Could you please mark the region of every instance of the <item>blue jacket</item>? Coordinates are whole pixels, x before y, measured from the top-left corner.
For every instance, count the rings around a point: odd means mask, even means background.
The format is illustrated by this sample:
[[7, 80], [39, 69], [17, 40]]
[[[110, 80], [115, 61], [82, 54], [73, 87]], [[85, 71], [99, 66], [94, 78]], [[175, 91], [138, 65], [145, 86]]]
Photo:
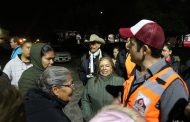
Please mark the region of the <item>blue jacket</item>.
[[13, 49], [11, 56], [11, 59], [14, 59], [19, 53], [20, 55], [22, 51], [21, 50], [21, 46], [17, 46], [17, 47]]

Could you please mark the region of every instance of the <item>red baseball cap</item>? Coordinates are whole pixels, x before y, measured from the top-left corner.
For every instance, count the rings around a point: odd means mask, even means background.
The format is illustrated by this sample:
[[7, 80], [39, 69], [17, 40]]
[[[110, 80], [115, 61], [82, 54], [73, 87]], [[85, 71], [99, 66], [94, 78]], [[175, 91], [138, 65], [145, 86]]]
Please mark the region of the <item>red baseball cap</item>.
[[120, 34], [122, 38], [134, 37], [138, 39], [144, 43], [157, 49], [162, 49], [165, 41], [164, 31], [163, 31], [162, 27], [155, 22], [150, 20], [147, 20], [143, 19], [133, 26], [129, 28], [120, 28], [119, 30], [119, 34]]

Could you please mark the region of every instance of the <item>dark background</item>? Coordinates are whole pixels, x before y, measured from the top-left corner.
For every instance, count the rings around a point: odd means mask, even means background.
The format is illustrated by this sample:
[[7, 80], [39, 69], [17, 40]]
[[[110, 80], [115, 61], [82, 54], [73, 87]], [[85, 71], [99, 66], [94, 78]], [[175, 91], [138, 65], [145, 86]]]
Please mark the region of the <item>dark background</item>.
[[97, 31], [103, 35], [110, 33], [117, 33], [118, 27], [128, 27], [134, 24], [141, 19], [145, 18], [154, 20], [158, 22], [164, 29], [167, 36], [173, 36], [189, 33], [190, 23], [189, 12], [190, 14], [190, 4], [189, 0], [115, 0], [111, 1], [95, 0], [60, 0], [58, 1], [54, 0], [50, 2], [46, 1], [34, 1], [27, 0], [23, 1], [2, 1], [0, 9], [0, 25], [8, 30], [13, 35], [22, 35], [32, 37], [34, 38], [39, 37], [47, 38], [53, 31], [58, 29], [71, 30], [76, 30], [84, 34], [90, 31]]

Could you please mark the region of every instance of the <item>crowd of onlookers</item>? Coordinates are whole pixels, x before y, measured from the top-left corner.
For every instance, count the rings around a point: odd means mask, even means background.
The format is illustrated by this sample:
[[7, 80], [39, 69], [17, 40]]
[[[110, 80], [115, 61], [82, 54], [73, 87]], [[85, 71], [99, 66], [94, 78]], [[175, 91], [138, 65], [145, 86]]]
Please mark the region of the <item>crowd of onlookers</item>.
[[[80, 80], [84, 86], [84, 90], [80, 100], [79, 105], [82, 111], [84, 121], [97, 122], [117, 121], [136, 122], [141, 122], [148, 121], [152, 122], [183, 121], [188, 121], [190, 117], [190, 103], [188, 106], [190, 83], [190, 65], [189, 60], [182, 66], [179, 56], [172, 55], [172, 48], [170, 43], [166, 42], [164, 32], [161, 26], [156, 22], [149, 20], [142, 20], [130, 28], [120, 28], [119, 31], [120, 38], [123, 40], [124, 48], [117, 46], [113, 47], [113, 55], [111, 56], [101, 48], [105, 44], [105, 40], [96, 34], [91, 34], [89, 39], [85, 42], [88, 44], [89, 50], [81, 58], [77, 69]], [[71, 99], [74, 88], [73, 77], [71, 71], [65, 67], [57, 66], [53, 66], [55, 54], [54, 50], [49, 44], [43, 43], [33, 43], [30, 39], [22, 40], [15, 36], [8, 39], [12, 49], [12, 53], [10, 59], [0, 73], [0, 122], [39, 122], [43, 121], [56, 122], [65, 122], [72, 121], [64, 114], [63, 109]], [[7, 33], [4, 29], [0, 28], [0, 45], [4, 44], [7, 37]], [[0, 52], [0, 55], [4, 55], [4, 52]]]

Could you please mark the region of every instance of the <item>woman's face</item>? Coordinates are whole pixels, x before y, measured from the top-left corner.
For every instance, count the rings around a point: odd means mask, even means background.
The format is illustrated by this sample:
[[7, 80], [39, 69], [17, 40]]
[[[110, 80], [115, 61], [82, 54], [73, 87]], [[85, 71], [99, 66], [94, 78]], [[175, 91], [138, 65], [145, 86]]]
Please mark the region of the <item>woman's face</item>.
[[110, 61], [108, 59], [105, 59], [101, 60], [99, 65], [100, 73], [101, 75], [106, 76], [110, 75], [112, 73], [113, 69], [113, 68]]
[[113, 55], [115, 59], [116, 59], [119, 52], [120, 51], [116, 48], [114, 48], [113, 51]]
[[70, 101], [72, 96], [74, 86], [73, 81], [73, 79], [70, 73], [67, 77], [67, 82], [62, 85], [57, 86], [53, 86], [52, 88], [52, 92], [60, 99], [66, 102]]
[[162, 54], [165, 58], [172, 54], [172, 51], [167, 48], [169, 47], [165, 46], [164, 45], [162, 52]]
[[52, 66], [53, 62], [54, 64], [54, 59], [55, 55], [54, 57], [54, 51], [48, 51], [47, 54], [46, 52], [44, 56], [42, 56], [42, 64], [44, 68], [46, 68], [50, 66]]

